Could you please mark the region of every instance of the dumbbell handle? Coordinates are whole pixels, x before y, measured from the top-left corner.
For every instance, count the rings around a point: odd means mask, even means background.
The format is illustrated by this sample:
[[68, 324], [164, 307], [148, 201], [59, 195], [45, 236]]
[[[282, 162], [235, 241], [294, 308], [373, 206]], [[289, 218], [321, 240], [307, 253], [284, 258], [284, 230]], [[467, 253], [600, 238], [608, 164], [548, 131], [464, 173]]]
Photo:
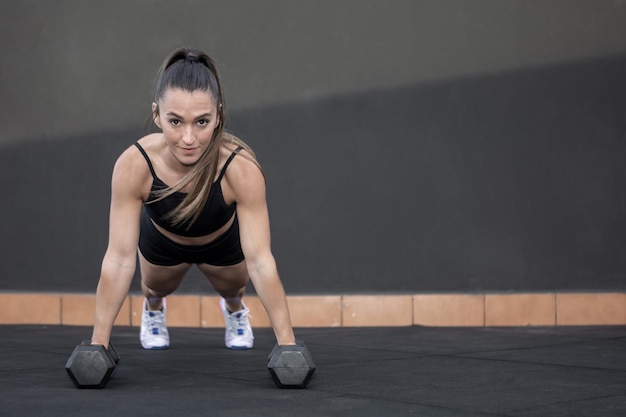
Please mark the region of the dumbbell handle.
[[[116, 365], [120, 362], [120, 357], [117, 351], [111, 342], [109, 342], [109, 347], [105, 349], [109, 355]], [[83, 340], [80, 345], [91, 345], [91, 340]]]
[[[282, 346], [290, 346], [288, 345], [279, 345], [277, 342], [270, 352], [268, 356], [268, 361], [271, 360], [272, 357], [278, 348]], [[299, 346], [306, 347], [306, 346], [303, 340], [299, 339], [296, 339], [296, 341], [295, 345], [290, 345], [293, 346]]]

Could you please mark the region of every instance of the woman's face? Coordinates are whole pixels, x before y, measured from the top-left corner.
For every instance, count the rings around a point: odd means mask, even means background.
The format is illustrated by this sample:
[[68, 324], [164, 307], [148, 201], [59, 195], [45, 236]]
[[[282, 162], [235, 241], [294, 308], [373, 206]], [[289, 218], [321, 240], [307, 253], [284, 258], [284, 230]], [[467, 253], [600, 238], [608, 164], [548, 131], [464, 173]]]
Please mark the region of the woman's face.
[[158, 104], [153, 103], [153, 111], [155, 124], [162, 130], [166, 144], [172, 156], [182, 165], [189, 166], [196, 163], [210, 142], [214, 131], [219, 122], [216, 101], [210, 91], [197, 90], [192, 92], [175, 88], [169, 88], [163, 95]]

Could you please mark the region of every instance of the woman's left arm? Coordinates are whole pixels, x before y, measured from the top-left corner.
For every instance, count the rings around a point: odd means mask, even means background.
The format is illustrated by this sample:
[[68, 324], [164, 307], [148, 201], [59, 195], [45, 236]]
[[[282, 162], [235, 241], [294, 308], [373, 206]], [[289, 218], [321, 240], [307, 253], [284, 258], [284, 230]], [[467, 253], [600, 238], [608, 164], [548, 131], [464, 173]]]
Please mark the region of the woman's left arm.
[[228, 181], [235, 194], [242, 249], [246, 260], [246, 264], [250, 278], [261, 301], [270, 319], [279, 345], [286, 345], [295, 344], [295, 338], [291, 323], [285, 292], [279, 276], [275, 260], [271, 250], [269, 217], [266, 196], [265, 178], [260, 170], [252, 161], [239, 157], [236, 165], [232, 164], [228, 171]]

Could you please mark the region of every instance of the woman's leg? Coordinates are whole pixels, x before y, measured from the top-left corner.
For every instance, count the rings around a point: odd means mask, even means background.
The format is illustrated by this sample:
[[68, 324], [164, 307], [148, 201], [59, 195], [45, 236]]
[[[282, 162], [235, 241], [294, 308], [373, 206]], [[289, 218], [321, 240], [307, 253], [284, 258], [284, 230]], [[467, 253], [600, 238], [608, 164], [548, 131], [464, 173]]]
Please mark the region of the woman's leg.
[[249, 312], [242, 300], [245, 290], [246, 285], [249, 280], [247, 271], [244, 261], [232, 266], [214, 266], [206, 264], [199, 264], [198, 266], [208, 279], [213, 287], [221, 296], [220, 306], [225, 320], [225, 345], [230, 349], [249, 349], [253, 347], [254, 338], [251, 326], [249, 322]]
[[237, 264], [229, 266], [217, 266], [205, 264], [198, 264], [198, 268], [207, 278], [216, 291], [225, 301], [229, 311], [234, 312], [241, 310], [243, 308], [241, 300], [244, 294], [249, 278], [245, 263], [243, 261]]
[[172, 266], [166, 266], [156, 265], [148, 262], [139, 251], [139, 257], [142, 291], [147, 300], [149, 309], [152, 310], [159, 310], [162, 306], [162, 299], [176, 290], [191, 266], [191, 264], [185, 263]]
[[191, 264], [182, 264], [171, 266], [161, 266], [149, 263], [139, 252], [142, 291], [145, 297], [141, 318], [140, 337], [141, 346], [145, 349], [167, 349], [170, 344], [169, 334], [166, 323], [166, 305], [163, 298], [171, 293], [177, 288], [184, 277], [185, 273], [189, 270]]

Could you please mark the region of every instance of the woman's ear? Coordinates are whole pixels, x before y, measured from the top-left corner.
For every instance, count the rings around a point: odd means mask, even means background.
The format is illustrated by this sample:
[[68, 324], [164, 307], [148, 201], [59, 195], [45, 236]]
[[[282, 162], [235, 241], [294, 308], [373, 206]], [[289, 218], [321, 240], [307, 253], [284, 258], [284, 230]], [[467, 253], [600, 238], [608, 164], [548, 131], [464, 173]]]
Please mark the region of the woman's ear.
[[158, 107], [157, 103], [153, 102], [152, 105], [152, 111], [153, 121], [158, 128], [161, 129], [161, 124], [160, 126]]

